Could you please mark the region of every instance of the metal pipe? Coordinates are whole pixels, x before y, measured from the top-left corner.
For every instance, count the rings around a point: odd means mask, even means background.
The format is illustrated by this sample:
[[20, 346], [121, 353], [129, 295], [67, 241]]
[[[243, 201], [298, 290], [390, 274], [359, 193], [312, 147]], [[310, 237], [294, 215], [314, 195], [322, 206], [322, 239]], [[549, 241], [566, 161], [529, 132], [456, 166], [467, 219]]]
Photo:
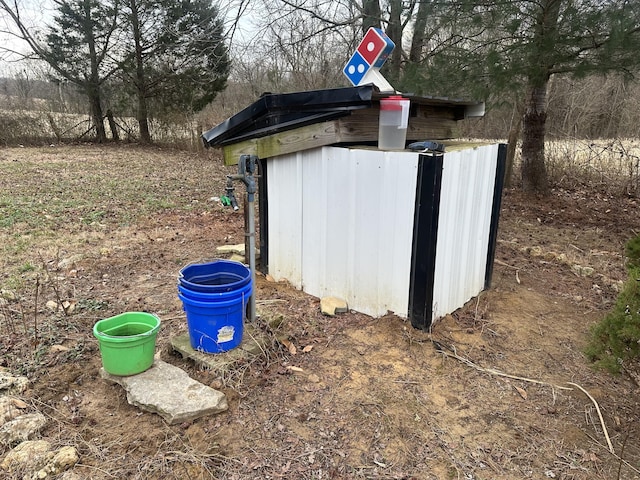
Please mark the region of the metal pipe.
[[256, 318], [256, 301], [255, 294], [256, 288], [255, 243], [255, 212], [254, 205], [257, 186], [254, 175], [258, 158], [252, 155], [241, 155], [238, 165], [238, 174], [227, 175], [227, 194], [235, 210], [239, 209], [234, 194], [233, 180], [237, 180], [241, 181], [246, 185], [248, 209], [247, 210], [247, 227], [245, 230], [245, 245], [249, 251], [249, 265], [253, 290], [249, 303], [249, 317], [250, 321], [254, 322]]
[[248, 227], [249, 259], [249, 265], [251, 273], [253, 289], [249, 305], [249, 317], [251, 322], [254, 322], [256, 318], [256, 277], [255, 254], [255, 218], [253, 194], [248, 194]]

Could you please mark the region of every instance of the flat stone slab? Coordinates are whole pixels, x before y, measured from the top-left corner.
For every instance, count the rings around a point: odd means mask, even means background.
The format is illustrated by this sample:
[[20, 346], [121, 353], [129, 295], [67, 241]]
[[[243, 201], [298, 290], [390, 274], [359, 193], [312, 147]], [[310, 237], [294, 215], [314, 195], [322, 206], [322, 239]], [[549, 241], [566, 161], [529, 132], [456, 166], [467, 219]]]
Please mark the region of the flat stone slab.
[[146, 371], [136, 375], [122, 377], [111, 375], [101, 368], [100, 373], [102, 378], [110, 382], [120, 384], [127, 393], [127, 402], [144, 410], [158, 414], [170, 425], [193, 420], [200, 417], [225, 411], [228, 407], [226, 398], [223, 393], [192, 379], [181, 369], [160, 360], [156, 359], [152, 367]]
[[231, 253], [241, 255], [245, 255], [245, 243], [234, 245], [224, 245], [216, 247], [216, 252], [222, 254], [229, 254]]
[[[224, 245], [216, 247], [216, 252], [219, 254], [233, 254], [241, 256], [244, 260], [245, 252], [245, 243], [234, 245]], [[258, 248], [255, 251], [256, 258], [260, 258], [260, 252]]]
[[191, 347], [188, 333], [183, 334], [172, 338], [170, 342], [173, 350], [181, 354], [183, 358], [187, 358], [193, 361], [200, 367], [221, 373], [230, 370], [234, 365], [260, 353], [265, 351], [267, 342], [263, 335], [249, 324], [245, 324], [244, 329], [242, 342], [239, 346], [226, 352], [212, 354], [195, 350]]

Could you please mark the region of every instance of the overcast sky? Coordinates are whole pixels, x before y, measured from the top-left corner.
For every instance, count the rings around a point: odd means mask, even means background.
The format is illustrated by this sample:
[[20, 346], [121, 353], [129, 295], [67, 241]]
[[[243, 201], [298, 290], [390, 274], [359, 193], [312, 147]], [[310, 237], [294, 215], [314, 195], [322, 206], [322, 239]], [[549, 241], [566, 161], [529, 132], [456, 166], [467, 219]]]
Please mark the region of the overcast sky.
[[[242, 19], [233, 33], [234, 45], [231, 45], [232, 53], [237, 52], [242, 43], [247, 43], [255, 33], [257, 27], [255, 22], [260, 20], [262, 15], [258, 12], [259, 8], [259, 2], [242, 0], [221, 0], [219, 10], [227, 15], [225, 28], [231, 33], [232, 25], [239, 12]], [[22, 70], [23, 66], [15, 60], [20, 56], [11, 54], [7, 49], [28, 54], [30, 50], [26, 44], [10, 32], [16, 32], [15, 25], [6, 13], [0, 11], [0, 77], [10, 76], [16, 71]], [[23, 21], [30, 27], [31, 32], [45, 30], [47, 25], [51, 23], [55, 12], [52, 0], [17, 0]], [[6, 47], [3, 52], [2, 46]]]
[[[0, 51], [0, 76], [4, 76], [11, 73], [17, 69], [22, 68], [15, 62], [20, 56], [12, 54], [8, 49], [23, 53], [28, 53], [30, 50], [26, 43], [15, 36], [16, 28], [12, 20], [3, 10], [0, 14], [0, 47], [5, 47], [4, 51]], [[31, 32], [44, 29], [47, 23], [51, 21], [53, 12], [50, 0], [18, 0], [18, 4], [20, 9], [21, 18], [25, 24], [29, 26]]]

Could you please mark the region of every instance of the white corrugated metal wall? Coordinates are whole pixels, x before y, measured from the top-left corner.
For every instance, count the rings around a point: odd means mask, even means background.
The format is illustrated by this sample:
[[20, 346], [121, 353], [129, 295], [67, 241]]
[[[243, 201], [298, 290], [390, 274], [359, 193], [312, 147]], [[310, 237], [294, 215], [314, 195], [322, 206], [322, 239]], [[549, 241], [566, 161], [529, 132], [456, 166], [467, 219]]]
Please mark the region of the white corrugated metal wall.
[[492, 210], [497, 160], [498, 144], [446, 153], [444, 157], [441, 190], [436, 252], [436, 261], [433, 296], [433, 321], [461, 307], [470, 299], [483, 290], [484, 286], [488, 247], [488, 242]]
[[[374, 316], [382, 316], [389, 310], [401, 316], [407, 316], [414, 220], [418, 154], [411, 152], [386, 152], [374, 150], [323, 147], [278, 157], [268, 163], [269, 232], [269, 273], [277, 280], [286, 279], [293, 285], [316, 297], [333, 295], [345, 298], [353, 309]], [[438, 223], [433, 296], [432, 320], [436, 320], [460, 307], [484, 288], [489, 234], [493, 201], [498, 144], [446, 153], [444, 157]]]
[[269, 204], [268, 232], [269, 244], [269, 273], [277, 280], [286, 279], [297, 288], [302, 288], [302, 195], [303, 184], [302, 161], [317, 161], [321, 154], [320, 150], [311, 150], [277, 157], [275, 161], [267, 162], [267, 175], [268, 179], [267, 192]]
[[269, 231], [269, 271], [275, 279], [286, 278], [295, 286], [314, 296], [334, 295], [345, 298], [352, 309], [374, 316], [384, 315], [389, 309], [402, 317], [407, 315], [418, 155], [411, 152], [386, 152], [374, 150], [324, 147], [279, 157], [268, 163]]

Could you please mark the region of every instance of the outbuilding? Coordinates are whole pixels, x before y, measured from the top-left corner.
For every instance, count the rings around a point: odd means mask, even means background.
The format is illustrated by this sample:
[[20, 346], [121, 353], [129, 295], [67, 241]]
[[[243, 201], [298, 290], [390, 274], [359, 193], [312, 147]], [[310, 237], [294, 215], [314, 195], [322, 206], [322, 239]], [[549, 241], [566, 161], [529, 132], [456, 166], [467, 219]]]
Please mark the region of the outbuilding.
[[261, 268], [277, 280], [287, 279], [292, 285], [316, 297], [337, 296], [346, 299], [350, 308], [377, 317], [391, 312], [409, 319], [414, 327], [428, 330], [433, 322], [459, 308], [490, 285], [498, 225], [506, 155], [506, 144], [455, 142], [457, 121], [484, 114], [483, 103], [419, 96], [403, 95], [411, 101], [406, 143], [433, 141], [420, 150], [401, 149], [385, 152], [377, 148], [380, 99], [387, 97], [371, 85], [280, 94], [265, 94], [248, 107], [202, 135], [206, 145], [222, 148], [226, 165], [236, 164], [240, 155], [256, 155], [260, 158], [259, 205]]

